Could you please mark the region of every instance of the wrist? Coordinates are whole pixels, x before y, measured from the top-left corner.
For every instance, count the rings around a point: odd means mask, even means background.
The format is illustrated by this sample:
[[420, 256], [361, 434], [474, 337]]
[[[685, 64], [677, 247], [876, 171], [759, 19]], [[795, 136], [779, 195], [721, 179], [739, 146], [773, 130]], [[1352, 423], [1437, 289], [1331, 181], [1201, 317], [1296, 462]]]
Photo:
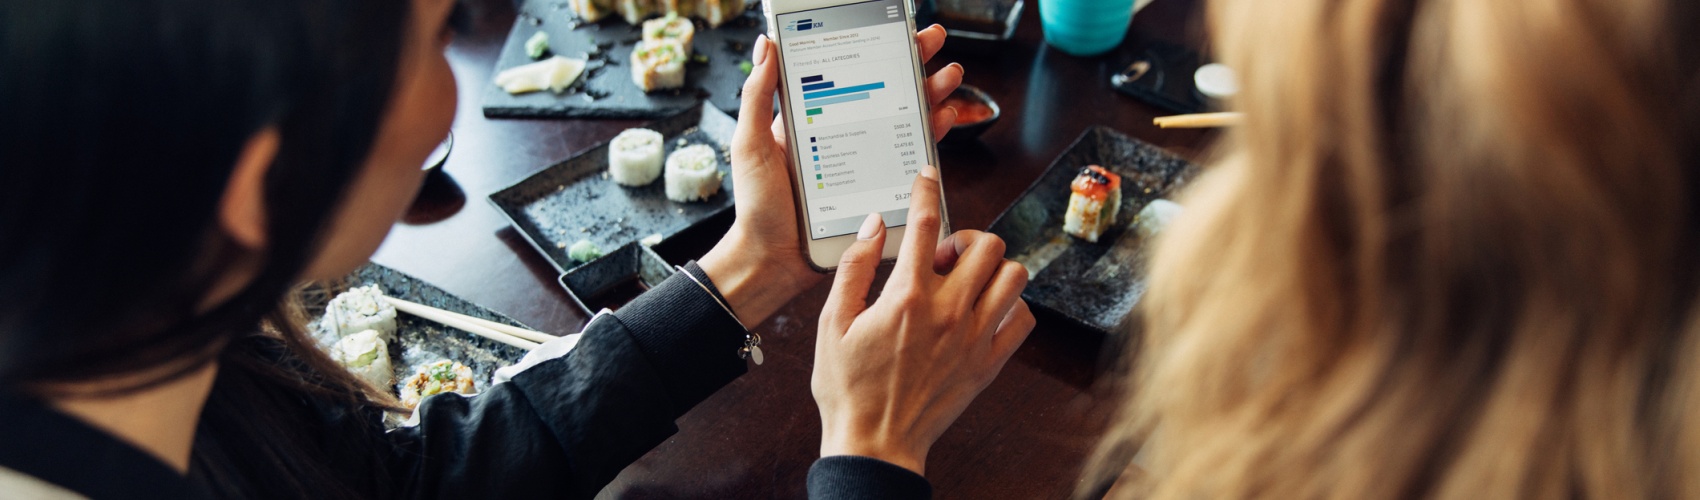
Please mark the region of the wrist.
[[752, 328], [770, 316], [813, 282], [799, 283], [798, 278], [780, 270], [787, 266], [774, 264], [775, 259], [757, 247], [742, 243], [742, 239], [729, 235], [697, 262], [745, 326]]

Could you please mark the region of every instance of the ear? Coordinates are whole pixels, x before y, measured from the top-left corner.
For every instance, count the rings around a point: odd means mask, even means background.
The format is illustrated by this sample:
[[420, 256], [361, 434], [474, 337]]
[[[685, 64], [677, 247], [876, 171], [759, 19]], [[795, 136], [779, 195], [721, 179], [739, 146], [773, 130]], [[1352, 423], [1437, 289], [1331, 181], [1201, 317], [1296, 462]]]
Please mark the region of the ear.
[[277, 154], [280, 137], [277, 128], [268, 126], [250, 137], [240, 152], [232, 174], [220, 201], [218, 218], [220, 227], [237, 243], [252, 250], [262, 250], [267, 242], [267, 233], [264, 178]]

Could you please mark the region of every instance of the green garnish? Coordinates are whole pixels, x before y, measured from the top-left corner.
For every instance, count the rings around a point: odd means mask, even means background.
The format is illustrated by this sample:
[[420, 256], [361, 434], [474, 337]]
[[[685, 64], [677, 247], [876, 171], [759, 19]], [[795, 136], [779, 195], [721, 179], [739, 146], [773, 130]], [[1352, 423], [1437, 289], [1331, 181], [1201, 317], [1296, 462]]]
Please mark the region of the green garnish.
[[549, 38], [546, 32], [539, 31], [527, 40], [524, 45], [527, 55], [534, 60], [542, 58], [545, 53], [549, 51]]
[[453, 363], [449, 362], [441, 362], [431, 366], [428, 370], [430, 380], [438, 381], [446, 381], [456, 379]]
[[569, 258], [579, 262], [587, 262], [599, 258], [604, 255], [602, 250], [588, 240], [579, 240], [569, 247], [568, 252]]
[[701, 53], [693, 54], [692, 60], [699, 63], [706, 63], [709, 61], [709, 57], [705, 54]]
[[739, 69], [746, 75], [750, 75], [753, 71], [753, 63], [747, 60], [739, 62]]

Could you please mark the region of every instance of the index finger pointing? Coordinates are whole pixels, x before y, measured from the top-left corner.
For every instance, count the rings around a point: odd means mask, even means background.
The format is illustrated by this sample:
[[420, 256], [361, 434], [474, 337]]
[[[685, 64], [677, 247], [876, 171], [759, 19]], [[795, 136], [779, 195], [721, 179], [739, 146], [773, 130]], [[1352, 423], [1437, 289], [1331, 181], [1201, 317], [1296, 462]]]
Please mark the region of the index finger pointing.
[[942, 216], [940, 212], [941, 186], [937, 168], [931, 165], [924, 165], [912, 186], [911, 200], [904, 237], [899, 253], [894, 275], [907, 274], [914, 276], [932, 275], [934, 254], [942, 229]]

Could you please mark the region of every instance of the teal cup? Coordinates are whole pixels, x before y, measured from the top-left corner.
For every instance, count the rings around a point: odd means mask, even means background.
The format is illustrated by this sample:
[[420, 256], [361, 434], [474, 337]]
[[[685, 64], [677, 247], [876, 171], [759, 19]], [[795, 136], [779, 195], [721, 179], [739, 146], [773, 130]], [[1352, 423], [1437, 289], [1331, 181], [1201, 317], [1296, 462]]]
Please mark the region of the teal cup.
[[1047, 44], [1068, 54], [1085, 57], [1100, 55], [1113, 49], [1120, 44], [1126, 34], [1135, 11], [1150, 0], [1040, 0], [1039, 8], [1044, 36]]

